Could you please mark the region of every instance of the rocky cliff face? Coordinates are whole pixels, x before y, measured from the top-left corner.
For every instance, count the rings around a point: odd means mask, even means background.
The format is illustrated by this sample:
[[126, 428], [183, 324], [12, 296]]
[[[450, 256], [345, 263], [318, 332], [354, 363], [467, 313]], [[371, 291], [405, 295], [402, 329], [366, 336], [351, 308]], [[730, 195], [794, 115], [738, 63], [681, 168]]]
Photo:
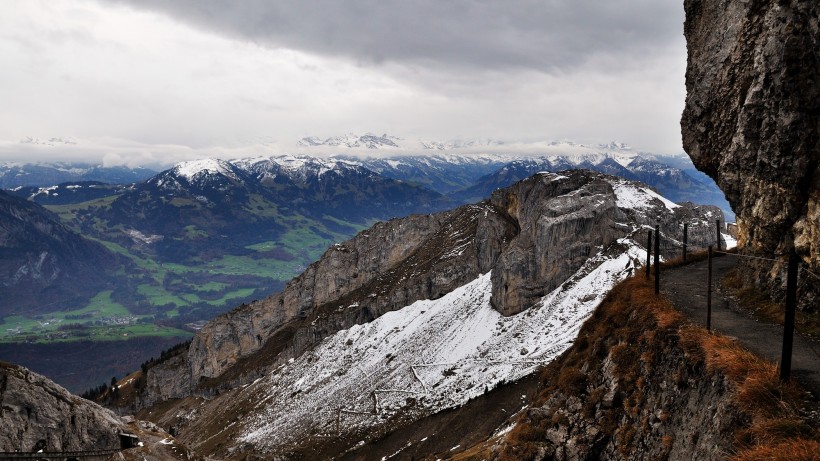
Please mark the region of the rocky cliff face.
[[[764, 0], [685, 0], [685, 32], [688, 49], [688, 65], [686, 74], [687, 100], [681, 123], [684, 147], [696, 166], [714, 178], [726, 195], [738, 217], [740, 245], [759, 254], [781, 256], [794, 248], [809, 268], [816, 270], [820, 265], [820, 54], [820, 6], [816, 0], [788, 0], [775, 2]], [[776, 293], [783, 279], [783, 264], [750, 265], [750, 276]], [[808, 276], [801, 284], [813, 284], [815, 288], [806, 288], [801, 298], [807, 306], [816, 304], [820, 281]]]
[[[432, 215], [419, 215], [377, 224], [348, 241], [334, 246], [299, 276], [287, 284], [285, 290], [264, 300], [240, 307], [212, 321], [194, 338], [184, 365], [174, 361], [156, 367], [156, 372], [149, 373], [147, 389], [156, 389], [161, 395], [144, 394], [143, 406], [163, 398], [185, 396], [198, 387], [213, 387], [215, 378], [221, 377], [220, 385], [231, 387], [243, 374], [246, 381], [260, 367], [264, 369], [301, 354], [329, 334], [359, 323], [364, 323], [420, 299], [435, 299], [490, 270], [502, 248], [515, 234], [515, 223], [491, 204], [486, 203]], [[178, 385], [168, 387], [169, 379]]]
[[0, 451], [9, 452], [21, 451], [28, 452], [40, 450], [47, 451], [78, 451], [116, 449], [120, 447], [118, 431], [125, 430], [125, 424], [110, 411], [71, 394], [46, 378], [22, 367], [0, 362]]
[[596, 247], [606, 247], [618, 238], [627, 235], [624, 228], [619, 229], [615, 222], [624, 222], [622, 213], [617, 206], [611, 183], [602, 178], [591, 178], [574, 175], [565, 180], [547, 181], [523, 181], [505, 190], [500, 190], [493, 194], [491, 202], [503, 209], [517, 222], [519, 230], [518, 235], [504, 251], [493, 273], [493, 306], [505, 315], [516, 314], [531, 306], [536, 299], [551, 291], [579, 269]]

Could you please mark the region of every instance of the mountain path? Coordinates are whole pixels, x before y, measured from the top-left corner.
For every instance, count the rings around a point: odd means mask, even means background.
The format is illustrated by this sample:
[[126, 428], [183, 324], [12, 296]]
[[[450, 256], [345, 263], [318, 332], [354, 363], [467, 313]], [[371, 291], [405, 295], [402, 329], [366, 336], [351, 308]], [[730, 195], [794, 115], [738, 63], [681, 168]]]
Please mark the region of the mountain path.
[[[738, 305], [737, 299], [731, 296], [721, 283], [722, 278], [737, 264], [738, 258], [734, 256], [713, 257], [712, 292], [712, 329], [727, 336], [735, 338], [746, 348], [770, 361], [779, 364], [781, 359], [783, 340], [783, 326], [763, 322], [752, 317], [749, 311]], [[669, 298], [681, 312], [698, 324], [706, 326], [708, 259], [682, 266], [662, 270], [660, 284], [661, 292]], [[820, 341], [813, 340], [795, 331], [793, 347], [791, 376], [799, 382], [817, 398], [820, 398]]]

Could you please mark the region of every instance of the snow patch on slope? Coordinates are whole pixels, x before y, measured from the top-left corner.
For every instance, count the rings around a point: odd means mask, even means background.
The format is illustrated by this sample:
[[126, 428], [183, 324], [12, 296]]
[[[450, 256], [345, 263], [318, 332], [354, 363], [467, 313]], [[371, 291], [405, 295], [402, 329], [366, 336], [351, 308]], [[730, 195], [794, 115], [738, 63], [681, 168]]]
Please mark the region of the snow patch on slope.
[[734, 237], [729, 234], [725, 233], [720, 233], [723, 238], [726, 244], [726, 249], [733, 249], [737, 247], [737, 241]]
[[400, 310], [388, 313], [367, 324], [357, 325], [326, 338], [319, 346], [241, 391], [255, 396], [259, 404], [245, 419], [245, 430], [241, 440], [268, 451], [307, 437], [332, 437], [381, 424], [400, 411], [421, 416], [461, 405], [501, 383], [514, 380], [533, 372], [537, 366], [552, 361], [572, 344], [581, 326], [615, 283], [629, 276], [645, 257], [645, 252], [629, 239], [621, 239], [610, 249], [615, 256], [598, 255], [589, 259], [579, 272], [533, 307], [517, 316], [503, 317], [490, 306], [491, 280], [489, 273], [439, 299], [418, 301]]
[[627, 208], [643, 210], [652, 208], [652, 200], [659, 200], [665, 207], [671, 211], [680, 206], [648, 188], [640, 186], [636, 183], [624, 180], [615, 180], [611, 181], [616, 197], [617, 206], [621, 208]]
[[175, 173], [179, 176], [184, 177], [190, 182], [198, 175], [203, 173], [210, 174], [221, 174], [235, 179], [235, 174], [231, 171], [230, 164], [222, 160], [206, 158], [206, 159], [195, 160], [179, 163], [174, 168]]

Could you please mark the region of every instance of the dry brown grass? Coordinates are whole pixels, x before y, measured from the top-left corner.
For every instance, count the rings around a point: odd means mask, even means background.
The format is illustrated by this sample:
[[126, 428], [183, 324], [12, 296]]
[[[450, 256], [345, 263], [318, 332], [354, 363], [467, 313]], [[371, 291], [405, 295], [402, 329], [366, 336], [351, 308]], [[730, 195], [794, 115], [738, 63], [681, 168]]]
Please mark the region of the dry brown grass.
[[469, 461], [488, 460], [493, 459], [493, 445], [499, 441], [495, 438], [491, 438], [464, 451], [456, 454], [449, 458], [450, 461]]
[[[681, 346], [693, 360], [704, 362], [708, 371], [721, 373], [733, 382], [733, 404], [749, 418], [749, 426], [738, 429], [735, 435], [735, 442], [741, 452], [733, 459], [740, 460], [774, 459], [785, 460], [820, 459], [820, 450], [814, 452], [815, 458], [804, 458], [802, 454], [808, 442], [820, 444], [820, 431], [798, 415], [798, 409], [805, 405], [804, 392], [795, 382], [781, 382], [777, 366], [743, 348], [738, 342], [726, 337], [708, 332], [704, 328], [688, 325], [680, 329]], [[772, 447], [779, 447], [776, 457], [766, 457], [773, 453]]]
[[704, 260], [708, 258], [708, 250], [699, 250], [687, 252], [687, 258], [685, 262], [682, 256], [678, 256], [665, 261], [661, 265], [662, 268], [668, 268], [680, 266], [691, 263]]
[[736, 455], [733, 459], [735, 461], [817, 461], [820, 457], [820, 443], [815, 439], [794, 439], [782, 443], [769, 445], [759, 445], [741, 452]]

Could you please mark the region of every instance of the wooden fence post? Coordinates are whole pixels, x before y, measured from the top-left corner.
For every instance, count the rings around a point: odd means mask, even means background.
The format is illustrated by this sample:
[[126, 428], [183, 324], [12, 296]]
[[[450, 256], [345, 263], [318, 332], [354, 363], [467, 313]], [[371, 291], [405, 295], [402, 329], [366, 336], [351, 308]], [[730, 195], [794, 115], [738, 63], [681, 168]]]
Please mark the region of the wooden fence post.
[[655, 269], [655, 295], [659, 294], [660, 278], [660, 267], [659, 260], [660, 238], [659, 225], [656, 225], [655, 230], [655, 236], [654, 249], [655, 253], [654, 257]]
[[784, 381], [788, 380], [790, 376], [795, 318], [797, 285], [798, 265], [799, 260], [796, 253], [793, 249], [789, 256], [787, 279], [787, 284], [785, 314], [782, 353], [780, 371], [780, 379]]
[[688, 223], [684, 223], [683, 234], [683, 244], [682, 257], [684, 262], [688, 261], [687, 260], [687, 254], [688, 232]]
[[650, 280], [650, 274], [652, 247], [652, 231], [651, 228], [648, 232], [648, 241], [646, 249], [647, 253], [646, 266], [646, 280]]
[[707, 314], [706, 325], [707, 331], [711, 331], [711, 318], [712, 296], [712, 259], [713, 255], [712, 251], [713, 249], [712, 245], [708, 245], [708, 260], [707, 283]]

